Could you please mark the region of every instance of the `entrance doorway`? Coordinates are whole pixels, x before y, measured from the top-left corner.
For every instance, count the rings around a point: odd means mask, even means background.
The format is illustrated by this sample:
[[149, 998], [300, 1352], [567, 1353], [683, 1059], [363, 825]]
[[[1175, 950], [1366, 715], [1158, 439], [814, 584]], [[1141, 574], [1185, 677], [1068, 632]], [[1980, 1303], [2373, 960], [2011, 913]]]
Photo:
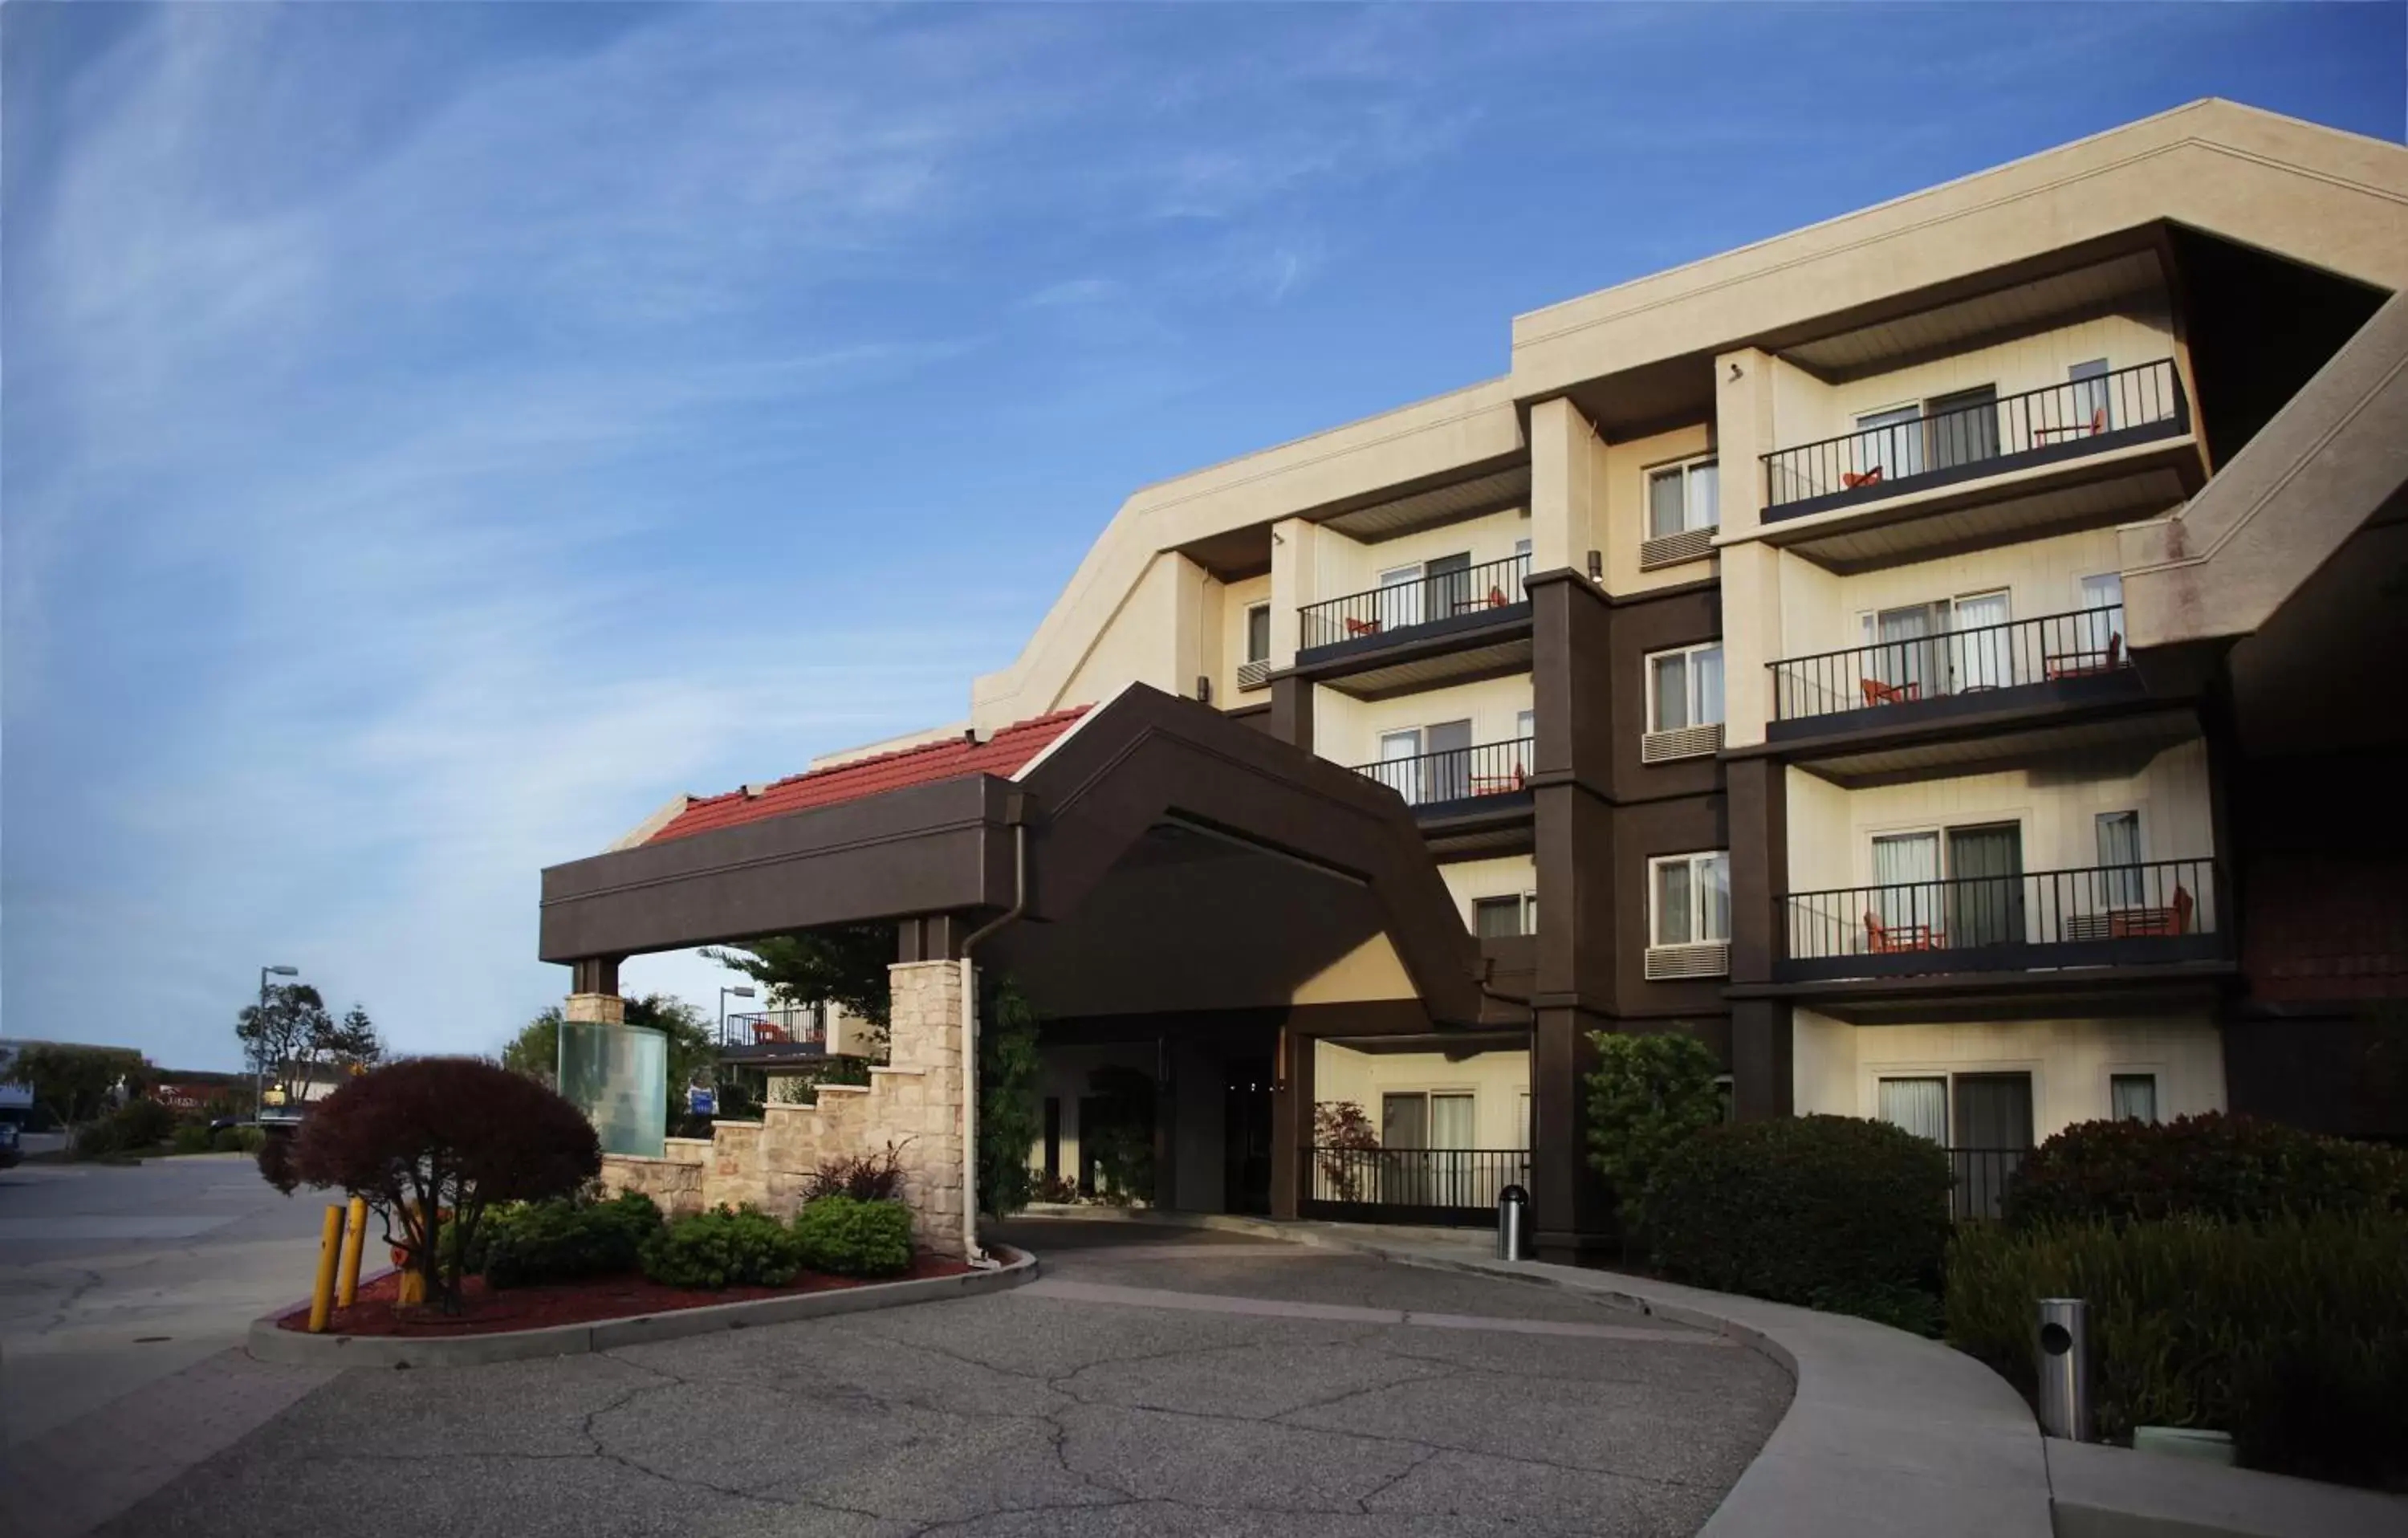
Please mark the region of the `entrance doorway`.
[[1224, 1210], [1236, 1214], [1268, 1215], [1271, 1210], [1273, 1116], [1273, 1060], [1268, 1056], [1228, 1057], [1226, 1070], [1224, 1135]]

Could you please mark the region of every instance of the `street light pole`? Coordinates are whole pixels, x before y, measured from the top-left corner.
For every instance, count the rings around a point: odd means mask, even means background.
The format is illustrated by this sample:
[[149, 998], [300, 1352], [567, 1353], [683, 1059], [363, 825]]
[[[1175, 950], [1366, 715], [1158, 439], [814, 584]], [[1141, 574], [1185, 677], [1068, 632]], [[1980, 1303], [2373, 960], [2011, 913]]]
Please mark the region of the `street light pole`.
[[254, 1043], [254, 1094], [253, 1125], [260, 1121], [264, 1106], [265, 1034], [268, 995], [268, 979], [271, 975], [291, 977], [298, 975], [298, 968], [287, 965], [270, 965], [260, 968], [259, 999], [259, 1012], [254, 1023], [261, 1033], [259, 1041]]

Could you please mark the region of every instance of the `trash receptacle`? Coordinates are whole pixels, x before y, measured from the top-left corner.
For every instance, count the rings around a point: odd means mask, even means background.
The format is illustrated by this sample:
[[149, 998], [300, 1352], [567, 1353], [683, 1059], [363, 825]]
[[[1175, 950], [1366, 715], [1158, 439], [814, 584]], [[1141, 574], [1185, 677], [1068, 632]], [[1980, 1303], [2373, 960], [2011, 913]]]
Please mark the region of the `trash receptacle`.
[[1497, 1252], [1498, 1258], [1516, 1259], [1525, 1258], [1528, 1199], [1528, 1193], [1519, 1185], [1508, 1185], [1500, 1191], [1498, 1200]]
[[2091, 1431], [2086, 1342], [2086, 1303], [2081, 1299], [2058, 1298], [2039, 1301], [2037, 1339], [2038, 1414], [2044, 1435], [2073, 1441], [2087, 1441]]

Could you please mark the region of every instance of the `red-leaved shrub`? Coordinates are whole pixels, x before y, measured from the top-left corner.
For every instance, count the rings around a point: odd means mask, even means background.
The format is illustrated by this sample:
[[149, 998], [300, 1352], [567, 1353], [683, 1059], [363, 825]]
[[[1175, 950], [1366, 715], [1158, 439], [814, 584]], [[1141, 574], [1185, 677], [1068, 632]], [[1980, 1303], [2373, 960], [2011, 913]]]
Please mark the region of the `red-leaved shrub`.
[[294, 1139], [270, 1142], [259, 1158], [264, 1176], [288, 1194], [299, 1185], [337, 1187], [366, 1199], [382, 1218], [387, 1241], [406, 1252], [405, 1265], [423, 1276], [427, 1302], [447, 1310], [457, 1309], [461, 1254], [474, 1253], [480, 1223], [491, 1204], [566, 1196], [599, 1172], [600, 1149], [595, 1130], [574, 1104], [530, 1078], [478, 1059], [430, 1057], [397, 1061], [350, 1080], [314, 1107]]

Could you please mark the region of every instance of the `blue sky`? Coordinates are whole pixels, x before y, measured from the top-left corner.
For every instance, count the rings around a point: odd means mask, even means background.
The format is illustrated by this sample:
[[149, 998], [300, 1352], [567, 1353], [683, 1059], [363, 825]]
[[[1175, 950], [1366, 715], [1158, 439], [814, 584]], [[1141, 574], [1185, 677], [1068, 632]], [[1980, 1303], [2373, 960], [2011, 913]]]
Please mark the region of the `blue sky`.
[[[1505, 370], [1509, 316], [2214, 93], [2397, 140], [2408, 37], [2402, 7], [1128, 8], [14, 6], [0, 10], [0, 1029], [135, 1044], [172, 1066], [232, 1066], [231, 1021], [265, 962], [288, 962], [411, 1050], [491, 1050], [566, 982], [533, 958], [538, 869], [599, 849], [668, 797], [791, 772], [815, 753], [962, 715], [971, 674], [1006, 665], [1117, 502], [1136, 485]], [[688, 956], [631, 962], [630, 987], [672, 986], [715, 1008], [714, 970]]]

